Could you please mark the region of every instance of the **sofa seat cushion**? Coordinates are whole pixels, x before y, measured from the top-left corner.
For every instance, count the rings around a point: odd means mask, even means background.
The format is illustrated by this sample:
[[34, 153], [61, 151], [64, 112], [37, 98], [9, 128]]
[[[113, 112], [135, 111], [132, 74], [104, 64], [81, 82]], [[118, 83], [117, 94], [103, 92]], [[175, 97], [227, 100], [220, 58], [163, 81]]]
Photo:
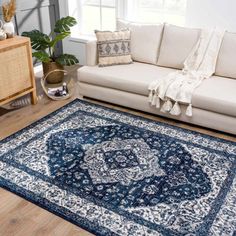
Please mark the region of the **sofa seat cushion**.
[[214, 76], [211, 77], [211, 78], [204, 80], [200, 86], [195, 90], [192, 101], [193, 106], [199, 108], [215, 112], [232, 116], [236, 117], [236, 80], [222, 77]]
[[82, 82], [100, 86], [112, 88], [124, 91], [138, 94], [143, 95], [148, 95], [148, 89], [150, 82], [167, 75], [172, 72], [176, 70], [143, 63], [135, 62], [129, 65], [120, 65], [108, 67], [100, 67], [96, 66], [90, 67], [86, 66], [79, 69], [78, 73], [78, 79]]
[[[149, 94], [148, 88], [150, 83], [167, 75], [172, 72], [177, 71], [174, 69], [166, 68], [142, 63], [134, 62], [133, 64], [127, 65], [121, 65], [101, 68], [96, 66], [90, 67], [86, 66], [79, 69], [78, 72], [78, 78], [81, 82], [99, 86], [111, 88], [128, 92], [146, 96]], [[214, 76], [209, 79], [204, 80], [200, 86], [195, 91], [193, 95], [192, 103], [194, 107], [236, 117], [236, 80], [217, 76]]]

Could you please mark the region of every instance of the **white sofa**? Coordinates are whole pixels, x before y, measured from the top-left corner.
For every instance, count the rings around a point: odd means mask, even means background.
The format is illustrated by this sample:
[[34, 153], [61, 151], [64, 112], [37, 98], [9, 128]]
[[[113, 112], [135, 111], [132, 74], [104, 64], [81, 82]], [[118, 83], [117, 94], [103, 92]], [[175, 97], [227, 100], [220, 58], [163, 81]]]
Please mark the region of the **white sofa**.
[[[195, 90], [192, 101], [193, 107], [193, 115], [191, 118], [186, 116], [184, 111], [181, 116], [174, 116], [164, 113], [153, 107], [148, 102], [148, 89], [149, 83], [166, 75], [171, 72], [182, 69], [184, 61], [199, 38], [200, 30], [180, 27], [169, 25], [143, 25], [118, 21], [118, 29], [130, 27], [131, 33], [131, 52], [134, 63], [129, 65], [121, 65], [106, 67], [97, 67], [97, 49], [95, 40], [87, 43], [87, 65], [78, 70], [79, 87], [80, 95], [112, 103], [146, 112], [218, 130], [234, 134], [236, 134], [236, 34], [232, 33], [226, 32], [221, 47], [217, 63], [215, 75], [205, 81]], [[183, 105], [181, 109], [187, 109]]]

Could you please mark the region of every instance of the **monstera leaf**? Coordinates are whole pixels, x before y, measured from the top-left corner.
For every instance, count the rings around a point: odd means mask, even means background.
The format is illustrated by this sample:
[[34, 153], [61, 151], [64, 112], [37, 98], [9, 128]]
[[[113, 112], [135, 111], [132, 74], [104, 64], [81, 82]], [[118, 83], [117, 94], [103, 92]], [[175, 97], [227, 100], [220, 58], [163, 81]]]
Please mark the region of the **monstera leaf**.
[[28, 32], [24, 32], [23, 31], [22, 36], [29, 37], [31, 40], [31, 44], [33, 49], [36, 50], [44, 50], [50, 46], [50, 40], [49, 36], [37, 30], [33, 30]]
[[50, 46], [53, 48], [54, 48], [56, 44], [60, 41], [62, 41], [62, 40], [70, 35], [70, 32], [63, 32], [58, 34], [57, 34], [55, 38], [50, 42]]
[[37, 51], [39, 52], [35, 52], [32, 54], [33, 56], [34, 57], [38, 60], [45, 63], [52, 61], [51, 60], [50, 56], [45, 52], [43, 51]]
[[57, 33], [70, 32], [70, 27], [71, 27], [77, 24], [76, 19], [70, 16], [68, 16], [63, 18], [62, 18], [56, 22], [54, 32]]
[[23, 36], [29, 37], [31, 40], [31, 44], [33, 49], [37, 51], [33, 53], [33, 55], [37, 60], [47, 63], [45, 62], [55, 61], [61, 65], [70, 66], [75, 64], [79, 62], [78, 61], [76, 57], [72, 55], [66, 54], [60, 55], [59, 57], [55, 58], [56, 52], [56, 46], [59, 41], [61, 41], [70, 35], [70, 27], [71, 27], [77, 24], [76, 19], [72, 17], [68, 16], [60, 19], [56, 22], [54, 32], [52, 32], [48, 35], [47, 35], [43, 33], [38, 30], [34, 30], [27, 32], [23, 32], [22, 35]]
[[79, 62], [77, 58], [75, 56], [68, 54], [63, 54], [59, 56], [56, 60], [56, 62], [64, 66], [69, 66], [77, 64]]

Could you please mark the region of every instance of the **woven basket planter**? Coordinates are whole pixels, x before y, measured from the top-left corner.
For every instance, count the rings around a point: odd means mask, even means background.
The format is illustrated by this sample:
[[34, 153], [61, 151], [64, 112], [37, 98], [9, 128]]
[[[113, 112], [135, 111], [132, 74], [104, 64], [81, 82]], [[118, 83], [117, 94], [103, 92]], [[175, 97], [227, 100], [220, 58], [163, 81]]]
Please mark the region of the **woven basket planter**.
[[[45, 93], [50, 99], [55, 100], [64, 100], [69, 99], [72, 95], [72, 91], [73, 91], [72, 87], [71, 78], [68, 74], [66, 70], [54, 69], [56, 70], [51, 71], [45, 75], [45, 76], [41, 78], [41, 84], [43, 89]], [[48, 89], [62, 86], [63, 82], [66, 82], [68, 90], [68, 94], [66, 96], [62, 96], [58, 97], [59, 96], [53, 96], [48, 93]], [[55, 73], [56, 74], [61, 73], [63, 76], [61, 82], [57, 83], [48, 83], [48, 82], [47, 78]]]
[[[43, 71], [44, 75], [46, 78], [48, 84], [57, 84], [62, 82], [64, 77], [64, 67], [61, 65], [55, 62], [49, 62], [47, 63], [42, 63], [43, 65]], [[54, 73], [49, 73], [52, 72]]]

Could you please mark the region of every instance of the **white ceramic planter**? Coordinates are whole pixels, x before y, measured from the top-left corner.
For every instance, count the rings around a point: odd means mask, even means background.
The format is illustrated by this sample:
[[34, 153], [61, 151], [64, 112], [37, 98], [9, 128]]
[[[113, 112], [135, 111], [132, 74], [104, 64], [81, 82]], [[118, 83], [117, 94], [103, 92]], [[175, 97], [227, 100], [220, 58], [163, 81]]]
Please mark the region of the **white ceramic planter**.
[[4, 40], [8, 37], [7, 36], [4, 30], [3, 29], [3, 23], [0, 19], [0, 41], [3, 40]]
[[14, 37], [15, 31], [14, 25], [12, 21], [4, 23], [3, 28], [5, 32], [6, 33], [8, 38], [10, 38]]

